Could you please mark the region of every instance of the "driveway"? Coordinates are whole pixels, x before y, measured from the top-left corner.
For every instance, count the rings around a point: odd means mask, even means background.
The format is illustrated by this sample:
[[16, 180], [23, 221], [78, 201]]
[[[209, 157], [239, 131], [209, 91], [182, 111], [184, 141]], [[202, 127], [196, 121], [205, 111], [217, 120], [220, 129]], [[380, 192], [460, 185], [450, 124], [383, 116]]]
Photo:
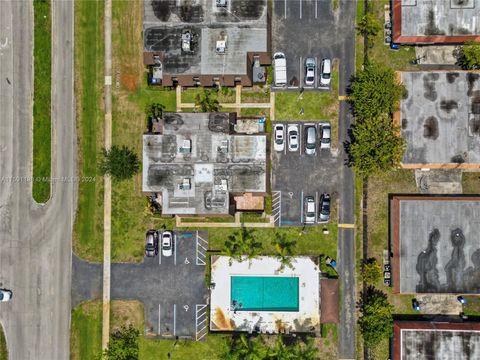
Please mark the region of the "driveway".
[[[343, 44], [347, 28], [352, 24], [348, 21], [352, 14], [355, 20], [355, 3], [348, 7], [341, 4], [339, 10], [333, 12], [332, 1], [320, 0], [274, 0], [273, 4], [272, 25], [272, 53], [283, 52], [287, 60], [287, 78], [288, 88], [304, 87], [305, 90], [328, 90], [328, 88], [322, 88], [318, 86], [318, 75], [322, 58], [344, 58]], [[306, 57], [314, 57], [317, 62], [317, 73], [315, 85], [310, 87], [304, 85], [304, 65]], [[343, 16], [347, 16], [347, 21], [343, 18]]]
[[[208, 330], [207, 314], [208, 290], [205, 281], [206, 250], [208, 249], [208, 232], [174, 231], [173, 255], [169, 257], [162, 256], [160, 251], [158, 256], [150, 258], [145, 257], [143, 262], [138, 264], [118, 263], [113, 263], [111, 267], [111, 300], [138, 300], [144, 304], [145, 318], [145, 336], [150, 337], [171, 339], [175, 337], [201, 340], [206, 334]], [[101, 297], [101, 288], [102, 268], [100, 264], [88, 263], [74, 257], [73, 276], [72, 301], [76, 304], [85, 300]]]
[[[299, 150], [293, 152], [288, 150], [288, 139], [284, 151], [280, 152], [272, 150], [272, 212], [277, 226], [301, 226], [304, 222], [304, 197], [309, 196], [314, 196], [317, 212], [320, 197], [322, 193], [327, 192], [332, 196], [332, 202], [336, 202], [338, 191], [337, 186], [339, 178], [338, 171], [340, 164], [337, 157], [333, 156], [330, 150], [321, 150], [317, 147], [315, 155], [305, 155], [305, 128], [312, 126], [316, 127], [319, 141], [321, 125], [326, 122], [317, 121], [291, 122], [281, 122], [285, 127], [285, 133], [289, 125], [298, 125], [300, 135]], [[286, 133], [284, 138], [288, 138]]]

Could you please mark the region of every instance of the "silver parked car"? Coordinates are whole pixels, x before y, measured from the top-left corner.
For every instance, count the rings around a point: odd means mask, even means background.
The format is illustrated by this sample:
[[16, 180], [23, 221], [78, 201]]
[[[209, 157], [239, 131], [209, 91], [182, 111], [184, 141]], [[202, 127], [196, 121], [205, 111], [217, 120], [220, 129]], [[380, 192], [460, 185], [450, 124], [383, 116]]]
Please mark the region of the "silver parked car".
[[310, 126], [305, 129], [306, 133], [305, 146], [305, 154], [309, 155], [313, 155], [316, 153], [316, 149], [317, 143], [316, 145], [317, 139], [316, 130], [315, 126]]
[[319, 222], [321, 223], [325, 223], [329, 222], [330, 218], [330, 211], [331, 199], [329, 193], [325, 193], [321, 195], [319, 203]]
[[315, 200], [313, 196], [306, 196], [305, 199], [305, 205], [304, 203], [305, 208], [304, 223], [307, 224], [315, 224], [316, 210]]
[[305, 85], [309, 86], [314, 85], [315, 81], [316, 62], [315, 58], [307, 58], [305, 61]]
[[331, 145], [331, 128], [330, 124], [328, 124], [323, 126], [322, 127], [322, 134], [320, 144], [320, 149], [330, 149]]

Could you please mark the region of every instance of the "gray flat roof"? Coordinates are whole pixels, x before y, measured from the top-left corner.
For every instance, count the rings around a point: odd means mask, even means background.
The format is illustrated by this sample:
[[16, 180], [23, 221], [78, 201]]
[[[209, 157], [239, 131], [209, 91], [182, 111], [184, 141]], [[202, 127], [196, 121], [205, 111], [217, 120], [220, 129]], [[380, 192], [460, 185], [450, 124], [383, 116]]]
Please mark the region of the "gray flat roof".
[[436, 359], [449, 360], [454, 360], [458, 359], [467, 360], [480, 359], [480, 331], [464, 330], [466, 331], [456, 330], [422, 329], [401, 329], [401, 360], [432, 360]]
[[437, 35], [452, 36], [475, 35], [480, 34], [480, 0], [402, 0], [401, 15], [401, 36], [428, 36]]
[[[229, 193], [266, 192], [266, 135], [240, 135], [231, 133], [230, 113], [163, 113], [162, 134], [147, 134], [143, 136], [143, 191], [148, 192], [162, 193], [162, 212], [166, 214], [227, 214], [229, 210]], [[186, 180], [191, 186], [183, 187]], [[190, 146], [189, 152], [184, 150]]]
[[400, 293], [480, 293], [480, 197], [431, 198], [433, 197], [405, 199], [400, 197], [399, 217], [398, 252], [400, 267], [398, 276], [400, 283]]
[[406, 141], [406, 149], [402, 163], [407, 164], [447, 164], [451, 163], [460, 164], [480, 164], [480, 73], [476, 72], [401, 72], [401, 79], [408, 92], [407, 98], [401, 101], [400, 109], [401, 133]]
[[[194, 74], [239, 75], [246, 74], [247, 68], [247, 52], [267, 52], [267, 11], [266, 0], [227, 0], [227, 7], [216, 7], [215, 0], [192, 0], [193, 5], [189, 11], [185, 11], [182, 6], [177, 6], [177, 1], [168, 0], [144, 1], [144, 51], [155, 51], [164, 52], [163, 67], [164, 73], [171, 74]], [[193, 52], [187, 53], [181, 51], [181, 36], [186, 30], [193, 34]], [[216, 41], [226, 39], [226, 52], [222, 54], [216, 54]]]

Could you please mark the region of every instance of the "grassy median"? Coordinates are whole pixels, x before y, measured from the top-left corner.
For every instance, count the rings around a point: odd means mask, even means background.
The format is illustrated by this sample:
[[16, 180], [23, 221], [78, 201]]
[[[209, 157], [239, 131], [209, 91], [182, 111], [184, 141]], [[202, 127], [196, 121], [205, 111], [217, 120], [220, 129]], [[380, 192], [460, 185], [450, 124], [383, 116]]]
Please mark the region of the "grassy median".
[[102, 110], [103, 72], [104, 53], [103, 48], [103, 2], [93, 1], [77, 1], [75, 5], [75, 91], [76, 95], [78, 150], [79, 189], [78, 208], [74, 236], [74, 249], [75, 253], [85, 259], [100, 261], [103, 257], [103, 182], [97, 171], [97, 164], [103, 141], [103, 114]]
[[8, 360], [8, 353], [6, 341], [2, 326], [0, 324], [0, 360]]
[[51, 8], [49, 0], [34, 0], [33, 4], [34, 8], [34, 93], [33, 116], [33, 173], [34, 181], [32, 185], [32, 195], [35, 201], [42, 203], [46, 202], [50, 197], [51, 155]]

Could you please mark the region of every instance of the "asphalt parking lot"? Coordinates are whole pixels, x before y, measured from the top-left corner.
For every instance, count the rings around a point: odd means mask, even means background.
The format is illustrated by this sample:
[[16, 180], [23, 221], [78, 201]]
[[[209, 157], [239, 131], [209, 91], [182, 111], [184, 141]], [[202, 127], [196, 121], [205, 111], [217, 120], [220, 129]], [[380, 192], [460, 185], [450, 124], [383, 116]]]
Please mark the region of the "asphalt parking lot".
[[174, 231], [173, 254], [169, 257], [161, 256], [161, 249], [157, 257], [145, 258], [142, 264], [125, 264], [113, 263], [111, 271], [111, 299], [134, 299], [143, 302], [145, 311], [145, 334], [152, 337], [169, 338], [179, 337], [200, 340], [205, 336], [208, 330], [207, 315], [208, 292], [205, 283], [206, 250], [208, 249], [208, 232]]
[[[332, 1], [320, 0], [274, 0], [273, 4], [272, 27], [272, 53], [282, 52], [286, 55], [288, 88], [295, 89], [303, 86], [305, 90], [330, 90], [319, 86], [319, 74], [321, 61], [325, 58], [333, 59], [341, 56], [342, 51], [341, 36], [338, 36], [339, 25], [341, 21], [332, 9]], [[304, 63], [307, 57], [317, 58], [316, 81], [314, 86], [305, 86], [304, 81], [305, 70]]]
[[[285, 127], [285, 136], [286, 142], [284, 151], [279, 152], [272, 149], [272, 211], [276, 226], [301, 226], [304, 222], [304, 207], [303, 201], [306, 196], [313, 196], [315, 200], [317, 213], [319, 200], [322, 193], [326, 192], [331, 195], [332, 203], [337, 201], [339, 174], [339, 159], [328, 150], [321, 150], [317, 147], [315, 155], [306, 155], [304, 150], [305, 138], [304, 129], [309, 126], [315, 126], [317, 130], [317, 145], [320, 138], [320, 127], [326, 122], [318, 121], [311, 121], [293, 122], [281, 122]], [[293, 152], [288, 150], [288, 137], [286, 133], [289, 124], [295, 124], [299, 127], [300, 137], [299, 150]], [[273, 127], [278, 123], [274, 122]]]

